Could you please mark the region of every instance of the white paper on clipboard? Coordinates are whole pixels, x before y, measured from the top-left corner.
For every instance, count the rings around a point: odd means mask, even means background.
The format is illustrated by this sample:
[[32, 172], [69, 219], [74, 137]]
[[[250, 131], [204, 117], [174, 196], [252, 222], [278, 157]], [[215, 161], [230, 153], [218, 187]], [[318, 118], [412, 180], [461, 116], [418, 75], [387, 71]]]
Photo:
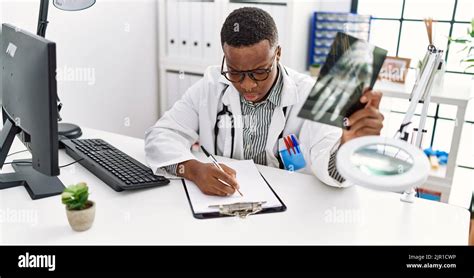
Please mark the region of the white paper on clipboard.
[[283, 206], [277, 196], [263, 178], [252, 160], [242, 160], [223, 163], [227, 166], [235, 170], [238, 184], [243, 195], [242, 197], [237, 191], [232, 196], [226, 197], [204, 195], [196, 185], [196, 184], [188, 180], [185, 181], [185, 184], [191, 204], [196, 214], [218, 212], [219, 208], [209, 208], [209, 206], [216, 205], [225, 205], [243, 202], [266, 202], [262, 207], [264, 208], [262, 209], [279, 207]]

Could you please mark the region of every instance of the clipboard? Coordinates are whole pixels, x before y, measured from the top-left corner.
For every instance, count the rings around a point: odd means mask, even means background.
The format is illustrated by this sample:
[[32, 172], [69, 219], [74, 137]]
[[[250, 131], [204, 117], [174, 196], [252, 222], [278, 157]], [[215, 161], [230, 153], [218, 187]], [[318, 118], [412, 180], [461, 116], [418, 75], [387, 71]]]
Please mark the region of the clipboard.
[[[287, 207], [262, 174], [258, 172], [259, 176], [264, 181], [264, 185], [274, 197], [273, 203], [278, 203], [278, 206], [264, 207], [268, 203], [264, 200], [247, 202], [240, 202], [238, 201], [229, 203], [229, 201], [225, 202], [226, 198], [216, 197], [222, 199], [222, 204], [213, 204], [209, 206], [214, 211], [201, 212], [203, 211], [197, 211], [195, 201], [191, 195], [189, 185], [194, 186], [196, 185], [188, 183], [183, 179], [182, 182], [192, 214], [197, 219], [209, 219], [223, 217], [231, 217], [236, 216], [242, 218], [252, 215], [270, 213], [283, 212], [287, 210]], [[228, 164], [231, 168], [232, 165]], [[208, 198], [214, 198], [213, 196]]]

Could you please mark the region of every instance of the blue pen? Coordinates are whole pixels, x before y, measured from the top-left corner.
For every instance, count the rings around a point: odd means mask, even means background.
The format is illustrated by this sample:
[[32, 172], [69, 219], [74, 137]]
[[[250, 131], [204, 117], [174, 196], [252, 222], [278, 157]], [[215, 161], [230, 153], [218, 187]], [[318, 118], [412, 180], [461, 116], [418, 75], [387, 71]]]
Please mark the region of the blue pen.
[[290, 135], [292, 141], [294, 146], [295, 146], [299, 154], [300, 153], [301, 153], [298, 142], [297, 141], [294, 135]]

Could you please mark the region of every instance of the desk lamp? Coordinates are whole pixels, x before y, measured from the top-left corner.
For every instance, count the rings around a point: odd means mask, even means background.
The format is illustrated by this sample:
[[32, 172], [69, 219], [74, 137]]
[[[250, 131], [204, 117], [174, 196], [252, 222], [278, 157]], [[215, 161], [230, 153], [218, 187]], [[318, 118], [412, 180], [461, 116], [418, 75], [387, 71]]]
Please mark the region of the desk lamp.
[[[422, 133], [425, 123], [431, 95], [431, 90], [436, 73], [443, 61], [443, 52], [430, 45], [423, 61], [422, 68], [413, 88], [410, 99], [410, 105], [401, 126], [393, 138], [389, 138], [377, 136], [366, 136], [354, 139], [342, 145], [337, 154], [336, 166], [341, 176], [345, 178], [346, 182], [377, 190], [399, 192], [403, 192], [400, 200], [412, 203], [416, 196], [415, 188], [423, 184], [427, 180], [430, 168], [429, 160], [421, 149]], [[422, 113], [415, 139], [412, 144], [408, 143], [408, 135], [407, 128], [410, 124], [418, 103], [423, 103]]]
[[[66, 11], [78, 11], [86, 9], [94, 5], [97, 0], [53, 0], [53, 5], [57, 8]], [[45, 37], [45, 35], [48, 23], [47, 17], [48, 19], [49, 0], [41, 0], [40, 7], [38, 22], [37, 33], [40, 37]], [[70, 139], [74, 139], [80, 137], [82, 134], [80, 127], [76, 125], [68, 123], [58, 123], [58, 133], [60, 137], [64, 136]], [[62, 121], [59, 113], [62, 107], [62, 105], [58, 96], [58, 113], [59, 117], [58, 121]]]

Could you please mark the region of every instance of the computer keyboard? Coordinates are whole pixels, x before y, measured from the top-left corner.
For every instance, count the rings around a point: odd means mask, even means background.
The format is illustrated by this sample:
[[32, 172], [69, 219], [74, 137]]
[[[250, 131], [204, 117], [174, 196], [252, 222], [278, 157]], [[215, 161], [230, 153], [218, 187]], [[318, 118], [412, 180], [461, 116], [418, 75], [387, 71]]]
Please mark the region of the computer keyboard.
[[147, 167], [116, 148], [105, 141], [101, 139], [75, 139], [73, 140], [61, 140], [65, 147], [66, 153], [76, 160], [88, 170], [116, 191], [130, 190], [153, 187], [161, 186], [169, 184], [169, 180], [162, 176], [154, 175], [152, 171]]

